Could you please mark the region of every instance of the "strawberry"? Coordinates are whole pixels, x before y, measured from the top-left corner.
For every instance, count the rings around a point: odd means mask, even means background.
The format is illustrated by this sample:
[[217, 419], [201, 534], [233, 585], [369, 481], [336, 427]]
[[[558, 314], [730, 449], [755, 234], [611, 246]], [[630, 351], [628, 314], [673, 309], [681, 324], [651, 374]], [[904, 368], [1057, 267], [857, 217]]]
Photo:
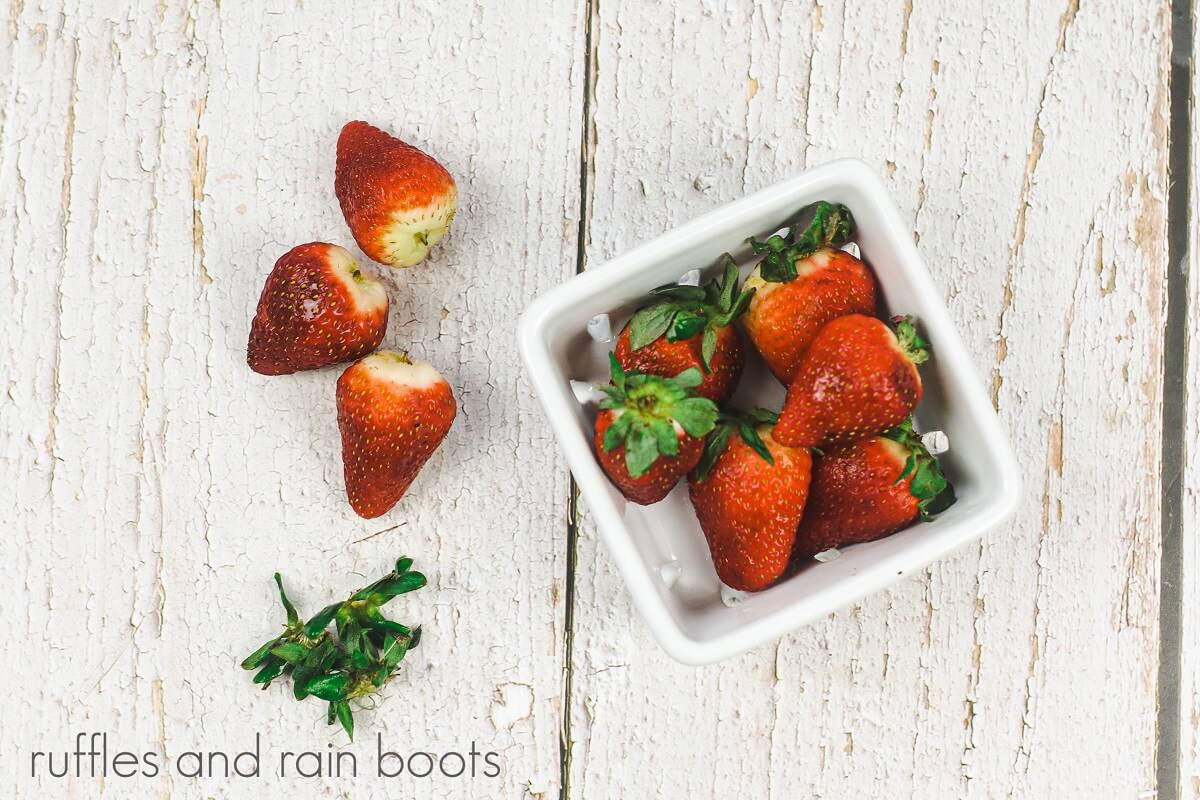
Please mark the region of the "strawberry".
[[594, 445], [599, 463], [612, 481], [628, 499], [645, 506], [663, 499], [683, 476], [697, 464], [702, 454], [704, 437], [714, 426], [718, 413], [714, 402], [691, 392], [702, 381], [699, 369], [691, 368], [670, 379], [634, 371], [626, 372], [611, 353], [612, 383], [603, 388], [607, 396], [601, 403], [595, 426]]
[[456, 185], [449, 173], [431, 156], [365, 122], [353, 120], [344, 126], [338, 139], [335, 178], [335, 192], [347, 223], [360, 248], [373, 260], [393, 267], [410, 267], [422, 261], [430, 248], [444, 236], [455, 214], [457, 203]]
[[797, 560], [803, 560], [830, 548], [878, 539], [904, 528], [918, 518], [926, 521], [955, 502], [954, 490], [943, 475], [937, 460], [926, 450], [909, 419], [884, 434], [827, 449], [815, 459], [807, 511], [800, 525], [796, 547]]
[[658, 301], [637, 311], [618, 337], [615, 354], [623, 368], [666, 377], [674, 376], [689, 368], [702, 370], [702, 380], [695, 393], [717, 402], [728, 399], [735, 389], [744, 364], [744, 349], [741, 336], [731, 323], [745, 310], [753, 292], [738, 292], [738, 270], [732, 259], [726, 254], [724, 275], [701, 287], [670, 285], [660, 287], [651, 293]]
[[760, 409], [747, 416], [725, 416], [707, 439], [701, 463], [689, 476], [690, 497], [707, 540], [719, 579], [731, 588], [743, 591], [760, 591], [775, 582], [787, 569], [809, 490], [811, 457], [807, 449], [786, 447], [771, 434], [776, 414]]
[[247, 362], [252, 370], [261, 374], [276, 375], [317, 368], [358, 358], [374, 350], [382, 342], [387, 322], [388, 297], [378, 278], [361, 271], [353, 256], [341, 246], [317, 242], [296, 246], [277, 261], [265, 282], [251, 327], [247, 351]]
[[816, 447], [863, 438], [900, 423], [912, 413], [921, 398], [922, 386], [917, 366], [928, 358], [928, 345], [916, 332], [910, 317], [897, 317], [895, 332], [879, 319], [856, 314], [841, 317], [823, 326], [803, 356], [786, 398], [775, 433], [777, 441], [792, 447]]
[[374, 518], [386, 513], [404, 494], [420, 470], [446, 436], [456, 415], [456, 405], [450, 386], [434, 367], [400, 352], [379, 351], [351, 365], [338, 379], [336, 395], [346, 489], [350, 504], [359, 517]]
[[876, 284], [869, 267], [853, 255], [834, 248], [848, 240], [853, 231], [853, 219], [847, 207], [821, 201], [801, 212], [804, 216], [811, 211], [812, 218], [807, 227], [801, 228], [798, 221], [789, 228], [788, 239], [775, 235], [762, 242], [750, 240], [754, 251], [768, 254], [746, 280], [746, 286], [754, 290], [754, 296], [742, 321], [746, 332], [776, 378], [787, 385], [798, 368], [800, 358], [822, 326], [837, 317], [852, 313], [874, 314], [876, 304]]

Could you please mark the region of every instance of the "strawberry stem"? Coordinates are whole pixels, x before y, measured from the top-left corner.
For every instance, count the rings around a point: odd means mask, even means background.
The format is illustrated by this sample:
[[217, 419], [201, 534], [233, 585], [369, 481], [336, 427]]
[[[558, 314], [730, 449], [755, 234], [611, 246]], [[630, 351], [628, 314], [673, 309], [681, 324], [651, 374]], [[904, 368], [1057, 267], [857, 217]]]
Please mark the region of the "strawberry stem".
[[901, 349], [907, 359], [915, 365], [923, 364], [928, 360], [931, 354], [929, 343], [917, 333], [913, 317], [909, 316], [897, 316], [892, 319], [895, 333]]
[[[764, 280], [775, 282], [789, 282], [797, 277], [796, 261], [805, 258], [822, 247], [839, 247], [849, 241], [855, 228], [852, 214], [846, 206], [825, 201], [819, 201], [800, 210], [789, 226], [786, 238], [778, 235], [773, 235], [763, 242], [752, 237], [747, 240], [754, 252], [765, 255], [759, 269]], [[811, 214], [808, 223], [802, 227], [800, 222]]]

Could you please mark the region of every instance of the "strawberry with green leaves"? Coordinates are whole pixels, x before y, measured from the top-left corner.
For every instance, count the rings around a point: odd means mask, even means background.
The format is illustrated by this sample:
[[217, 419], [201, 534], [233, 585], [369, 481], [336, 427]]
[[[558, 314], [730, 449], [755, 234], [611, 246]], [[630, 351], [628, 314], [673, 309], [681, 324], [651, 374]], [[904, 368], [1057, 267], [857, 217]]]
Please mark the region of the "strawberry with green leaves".
[[745, 286], [754, 293], [742, 322], [746, 332], [776, 378], [787, 385], [794, 376], [801, 357], [824, 324], [840, 316], [853, 313], [872, 315], [876, 307], [876, 283], [871, 271], [863, 261], [837, 248], [848, 241], [854, 230], [853, 217], [845, 206], [821, 201], [804, 210], [813, 216], [806, 228], [794, 223], [786, 238], [775, 234], [765, 241], [749, 240], [753, 250], [767, 255], [746, 280]]
[[741, 336], [732, 323], [747, 308], [752, 292], [738, 290], [738, 270], [732, 259], [726, 254], [723, 275], [702, 287], [674, 285], [660, 287], [652, 292], [655, 302], [637, 311], [619, 335], [616, 348], [616, 357], [624, 368], [669, 378], [691, 368], [701, 370], [702, 379], [695, 392], [719, 403], [732, 395], [744, 364], [744, 347]]
[[611, 355], [612, 383], [602, 388], [607, 396], [601, 403], [595, 426], [594, 444], [598, 460], [609, 478], [626, 497], [636, 503], [647, 505], [661, 501], [686, 473], [698, 464], [703, 448], [703, 437], [713, 429], [718, 413], [716, 404], [692, 391], [701, 384], [700, 370], [692, 367], [671, 378], [624, 370], [615, 357]]
[[954, 503], [956, 498], [952, 487], [943, 474], [937, 459], [929, 453], [912, 427], [911, 419], [880, 435], [827, 449], [814, 462], [808, 509], [800, 525], [796, 547], [797, 560], [803, 560], [830, 548], [879, 539], [905, 527], [917, 519], [928, 520]]
[[767, 588], [783, 575], [791, 558], [796, 536], [809, 493], [811, 457], [807, 449], [783, 446], [773, 436], [774, 412], [759, 409], [748, 415], [723, 415], [715, 430], [707, 438], [701, 461], [689, 477], [689, 492], [720, 580], [735, 590], [758, 591]]
[[789, 388], [775, 433], [780, 442], [792, 447], [820, 447], [862, 439], [899, 424], [911, 414], [921, 399], [922, 383], [917, 367], [929, 358], [928, 344], [917, 334], [911, 317], [898, 317], [893, 320], [895, 330], [879, 319], [862, 315], [846, 315], [823, 326], [801, 360], [799, 368]]

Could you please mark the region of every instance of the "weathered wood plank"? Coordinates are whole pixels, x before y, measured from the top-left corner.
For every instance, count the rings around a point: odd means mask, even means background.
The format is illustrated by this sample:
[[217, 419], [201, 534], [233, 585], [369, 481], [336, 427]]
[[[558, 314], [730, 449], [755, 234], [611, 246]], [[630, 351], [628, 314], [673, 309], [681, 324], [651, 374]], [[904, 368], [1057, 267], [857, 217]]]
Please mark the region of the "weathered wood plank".
[[859, 796], [883, 785], [896, 796], [1134, 796], [1153, 787], [1159, 550], [1158, 459], [1163, 304], [1168, 11], [1166, 2], [1130, 5], [1109, 2], [1032, 4], [1024, 9], [949, 2], [757, 4], [600, 5], [594, 196], [588, 252], [592, 265], [724, 201], [836, 156], [860, 156], [886, 176], [1007, 425], [1025, 472], [1025, 501], [1014, 523], [926, 573], [762, 650], [722, 665], [693, 671], [668, 661], [637, 621], [615, 571], [585, 518], [579, 548], [575, 631], [571, 787], [573, 796]]
[[[374, 733], [401, 753], [498, 750], [505, 769], [500, 779], [431, 779], [436, 795], [453, 797], [553, 795], [559, 784], [566, 472], [521, 374], [512, 334], [521, 307], [574, 271], [582, 89], [582, 11], [573, 3], [418, 2], [398, 13], [378, 6], [264, 1], [125, 10], [6, 3], [0, 51], [0, 257], [10, 267], [2, 289], [3, 366], [8, 402], [2, 405], [4, 470], [17, 480], [0, 505], [10, 544], [0, 572], [10, 592], [2, 615], [10, 634], [0, 648], [13, 685], [32, 688], [10, 699], [0, 739], [6, 762], [0, 783], [10, 788], [9, 753], [70, 745], [75, 730], [104, 730], [130, 748], [242, 748], [261, 732], [268, 777], [281, 750], [345, 745], [344, 735], [327, 733], [320, 704], [293, 704], [281, 686], [259, 695], [236, 663], [279, 622], [270, 573], [282, 569], [296, 600], [309, 609], [373, 577], [404, 552], [417, 558], [434, 587], [404, 602], [398, 616], [425, 623], [425, 642], [375, 710], [359, 713], [359, 780], [264, 780], [252, 786], [164, 777], [153, 783], [162, 796], [394, 796], [427, 784], [411, 777], [373, 781]], [[337, 370], [266, 380], [243, 364], [248, 326], [263, 278], [277, 256], [293, 245], [318, 238], [353, 245], [332, 193], [333, 145], [342, 122], [361, 116], [435, 152], [459, 179], [462, 207], [452, 235], [422, 267], [390, 276], [394, 309], [386, 342], [432, 360], [456, 387], [460, 411], [454, 431], [399, 508], [373, 523], [356, 519], [345, 504], [332, 394]], [[62, 797], [63, 784], [44, 780], [22, 788]], [[73, 779], [68, 792], [92, 797], [96, 782]]]

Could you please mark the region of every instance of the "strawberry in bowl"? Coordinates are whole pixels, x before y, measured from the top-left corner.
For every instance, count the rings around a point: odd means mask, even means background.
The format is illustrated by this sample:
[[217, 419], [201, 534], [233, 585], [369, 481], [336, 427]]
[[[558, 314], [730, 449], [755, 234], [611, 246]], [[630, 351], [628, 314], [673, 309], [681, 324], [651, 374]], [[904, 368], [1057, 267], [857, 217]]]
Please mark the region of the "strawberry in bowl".
[[810, 503], [798, 529], [795, 556], [798, 563], [828, 549], [878, 539], [905, 528], [919, 519], [927, 521], [956, 502], [954, 490], [943, 474], [939, 462], [930, 453], [914, 430], [910, 419], [879, 435], [826, 449], [815, 458], [809, 497]]
[[745, 311], [754, 292], [738, 290], [738, 270], [732, 259], [726, 255], [723, 275], [702, 287], [675, 285], [660, 286], [651, 293], [655, 301], [639, 309], [619, 334], [614, 354], [623, 368], [670, 378], [690, 368], [699, 369], [702, 377], [695, 393], [720, 403], [732, 395], [744, 366], [744, 347], [741, 336], [732, 323]]
[[713, 429], [718, 415], [717, 407], [711, 400], [698, 396], [692, 391], [702, 382], [699, 370], [691, 367], [671, 379], [634, 371], [626, 372], [615, 357], [610, 355], [611, 383], [602, 389], [607, 396], [601, 403], [595, 424], [594, 445], [596, 456], [603, 470], [627, 499], [642, 505], [657, 503], [666, 497], [683, 476], [699, 462], [704, 446], [703, 438]]
[[767, 254], [747, 278], [744, 286], [754, 294], [741, 323], [773, 375], [784, 384], [789, 384], [799, 367], [800, 359], [826, 322], [848, 314], [874, 315], [877, 303], [875, 278], [865, 263], [851, 254], [837, 248], [848, 241], [853, 232], [853, 219], [847, 207], [822, 201], [811, 206], [812, 222], [797, 233], [798, 224], [791, 226], [787, 239], [776, 234], [761, 242], [751, 238], [750, 243], [755, 252]]

